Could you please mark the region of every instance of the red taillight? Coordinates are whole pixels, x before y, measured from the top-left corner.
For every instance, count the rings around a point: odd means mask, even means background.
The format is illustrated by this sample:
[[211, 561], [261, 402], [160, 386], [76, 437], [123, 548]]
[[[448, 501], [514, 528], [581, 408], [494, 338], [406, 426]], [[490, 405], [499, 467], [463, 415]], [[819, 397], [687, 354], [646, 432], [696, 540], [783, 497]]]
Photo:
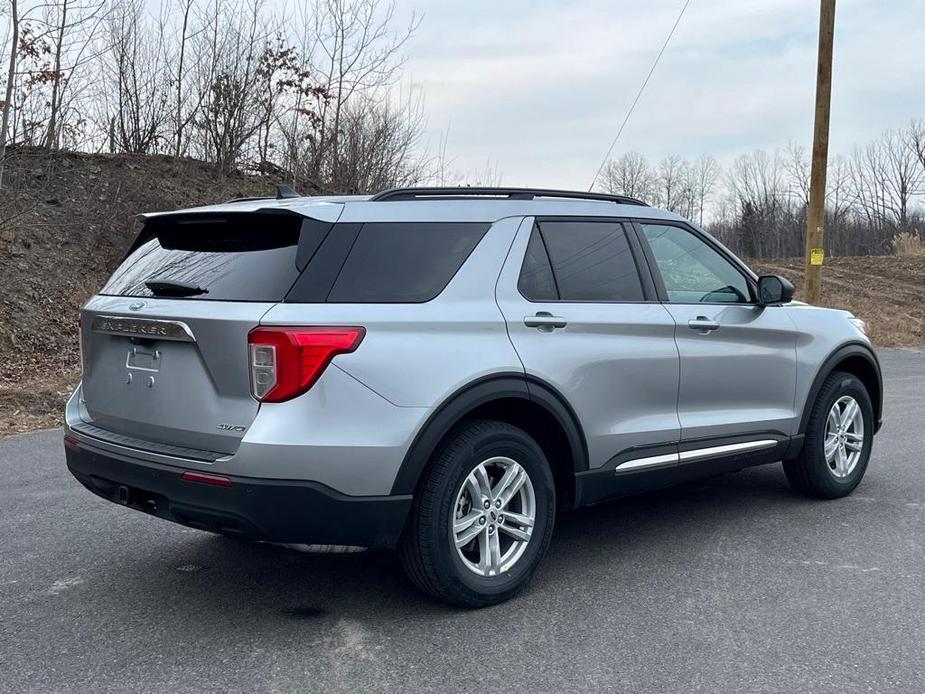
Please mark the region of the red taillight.
[[248, 337], [251, 390], [253, 397], [264, 402], [281, 402], [306, 392], [315, 382], [335, 355], [354, 351], [365, 336], [365, 327], [261, 327], [251, 331]]

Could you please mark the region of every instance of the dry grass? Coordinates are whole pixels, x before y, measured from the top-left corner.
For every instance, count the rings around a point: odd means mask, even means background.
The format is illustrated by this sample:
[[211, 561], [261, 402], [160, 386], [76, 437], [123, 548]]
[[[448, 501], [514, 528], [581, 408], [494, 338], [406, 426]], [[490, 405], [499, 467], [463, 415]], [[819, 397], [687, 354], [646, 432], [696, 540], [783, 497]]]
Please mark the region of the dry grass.
[[913, 233], [909, 232], [904, 232], [895, 236], [892, 242], [894, 250], [894, 254], [898, 256], [925, 256], [925, 240]]

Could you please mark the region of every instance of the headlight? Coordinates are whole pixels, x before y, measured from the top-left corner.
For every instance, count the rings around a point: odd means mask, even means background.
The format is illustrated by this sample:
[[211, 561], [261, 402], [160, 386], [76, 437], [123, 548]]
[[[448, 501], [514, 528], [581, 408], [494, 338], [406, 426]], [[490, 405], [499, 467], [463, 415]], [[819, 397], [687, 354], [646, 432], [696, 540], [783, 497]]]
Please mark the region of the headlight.
[[848, 319], [862, 335], [867, 336], [867, 326], [866, 322], [862, 319], [855, 317], [851, 317]]

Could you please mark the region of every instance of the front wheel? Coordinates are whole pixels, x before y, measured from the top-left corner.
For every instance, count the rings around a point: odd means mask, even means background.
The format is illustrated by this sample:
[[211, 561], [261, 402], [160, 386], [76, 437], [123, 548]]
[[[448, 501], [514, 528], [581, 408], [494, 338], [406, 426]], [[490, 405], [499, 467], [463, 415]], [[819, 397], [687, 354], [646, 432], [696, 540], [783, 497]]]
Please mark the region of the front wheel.
[[480, 607], [498, 603], [511, 598], [527, 584], [545, 554], [551, 539], [555, 517], [555, 485], [549, 465], [542, 450], [526, 432], [505, 423], [490, 421], [474, 421], [465, 424], [452, 433], [431, 462], [415, 500], [408, 526], [400, 548], [402, 563], [411, 580], [421, 589], [448, 603], [468, 607]]
[[854, 375], [842, 372], [834, 372], [825, 381], [808, 419], [803, 449], [797, 458], [783, 463], [786, 476], [794, 489], [809, 496], [832, 499], [845, 496], [855, 489], [865, 474], [871, 451], [874, 431], [873, 410], [870, 397], [864, 384]]

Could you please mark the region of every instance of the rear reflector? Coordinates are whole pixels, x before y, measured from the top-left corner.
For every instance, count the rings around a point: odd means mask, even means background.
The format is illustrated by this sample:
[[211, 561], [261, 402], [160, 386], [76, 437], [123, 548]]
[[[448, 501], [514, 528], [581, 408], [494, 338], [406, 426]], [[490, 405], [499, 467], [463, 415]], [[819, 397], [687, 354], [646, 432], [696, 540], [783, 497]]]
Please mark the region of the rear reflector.
[[355, 351], [365, 335], [365, 328], [361, 327], [262, 327], [252, 330], [248, 336], [249, 352], [249, 362], [252, 396], [263, 402], [281, 402], [297, 396], [305, 392], [315, 383], [334, 356]]
[[79, 449], [79, 445], [77, 441], [69, 436], [64, 436], [64, 446], [69, 449], [77, 451]]
[[234, 483], [228, 478], [210, 474], [190, 471], [186, 471], [181, 474], [181, 479], [185, 481], [205, 484], [222, 487], [229, 487]]

